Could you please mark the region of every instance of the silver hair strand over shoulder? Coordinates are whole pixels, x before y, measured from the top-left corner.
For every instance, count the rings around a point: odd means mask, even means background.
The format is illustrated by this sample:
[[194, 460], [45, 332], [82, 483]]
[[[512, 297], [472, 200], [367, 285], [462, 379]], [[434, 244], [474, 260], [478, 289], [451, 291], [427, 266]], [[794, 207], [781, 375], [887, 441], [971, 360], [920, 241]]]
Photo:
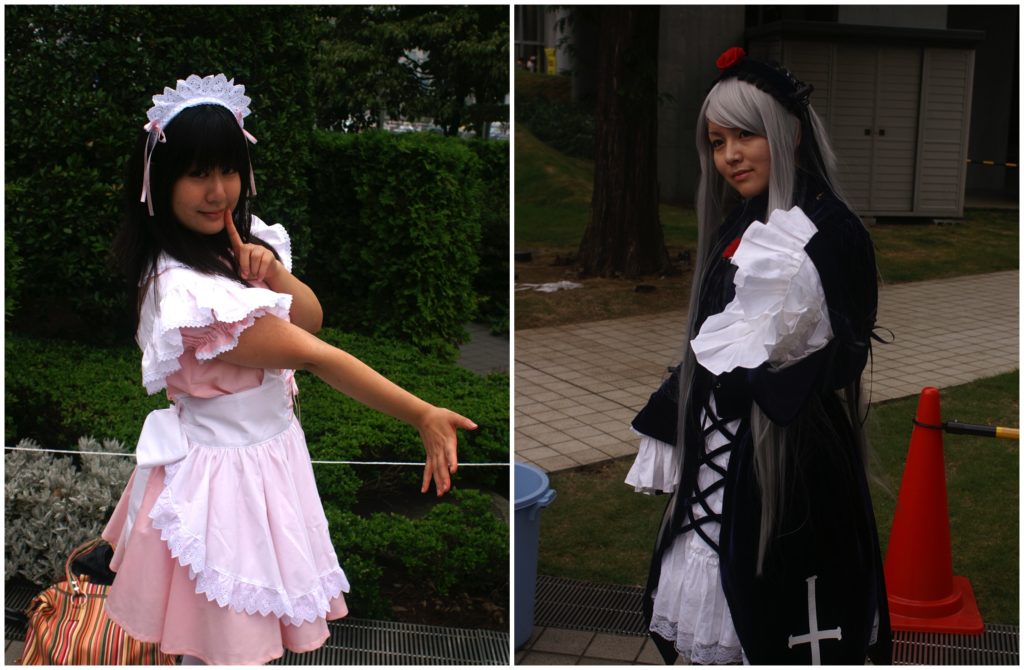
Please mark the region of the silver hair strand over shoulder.
[[[765, 218], [774, 209], [790, 210], [794, 205], [798, 167], [823, 180], [838, 198], [845, 202], [835, 180], [836, 160], [822, 123], [809, 104], [805, 104], [799, 116], [795, 115], [774, 96], [752, 84], [737, 78], [724, 78], [716, 83], [706, 97], [699, 114], [696, 132], [696, 142], [701, 171], [696, 196], [698, 228], [698, 247], [690, 296], [687, 335], [680, 374], [678, 435], [683, 439], [691, 410], [691, 389], [697, 363], [689, 343], [697, 334], [698, 305], [702, 303], [701, 288], [718, 228], [736, 195], [715, 167], [712, 148], [708, 135], [708, 120], [725, 127], [742, 129], [767, 138], [771, 162]], [[754, 465], [761, 496], [761, 515], [757, 569], [760, 574], [784, 504], [784, 479], [787, 465], [785, 457], [788, 430], [799, 430], [799, 426], [783, 427], [771, 422], [755, 402], [752, 406], [750, 422], [754, 451]], [[861, 396], [858, 381], [844, 391], [849, 418], [861, 444], [862, 455], [866, 460], [866, 442], [861, 427]]]

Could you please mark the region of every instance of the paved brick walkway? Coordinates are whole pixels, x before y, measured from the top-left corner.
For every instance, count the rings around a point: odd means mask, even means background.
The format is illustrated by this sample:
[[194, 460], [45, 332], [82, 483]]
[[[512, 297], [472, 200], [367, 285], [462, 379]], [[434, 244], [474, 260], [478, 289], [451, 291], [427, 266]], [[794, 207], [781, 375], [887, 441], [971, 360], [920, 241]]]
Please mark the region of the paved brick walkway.
[[[680, 356], [686, 315], [684, 311], [515, 332], [515, 458], [553, 472], [635, 453], [637, 446], [628, 424]], [[874, 346], [871, 402], [918, 394], [923, 386], [948, 387], [1019, 368], [1019, 271], [1006, 272], [887, 286], [880, 290], [878, 325], [894, 331], [894, 343]]]
[[[627, 424], [680, 355], [685, 313], [681, 312], [517, 332], [515, 338], [515, 457], [553, 471], [635, 453], [637, 444]], [[895, 342], [874, 348], [872, 402], [916, 394], [923, 386], [952, 386], [1019, 368], [1019, 273], [1014, 271], [884, 287], [880, 293], [879, 325], [894, 331]], [[645, 637], [537, 626], [527, 644], [515, 654], [516, 665], [629, 665], [662, 664], [652, 641]]]

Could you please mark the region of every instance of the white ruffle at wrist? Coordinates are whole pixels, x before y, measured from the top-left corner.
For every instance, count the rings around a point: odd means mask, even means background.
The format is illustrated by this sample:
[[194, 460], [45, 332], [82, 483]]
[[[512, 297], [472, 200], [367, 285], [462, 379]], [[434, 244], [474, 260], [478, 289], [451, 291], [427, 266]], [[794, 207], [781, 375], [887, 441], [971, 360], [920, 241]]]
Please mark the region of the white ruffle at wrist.
[[817, 270], [804, 248], [818, 230], [798, 206], [788, 211], [774, 210], [765, 225], [755, 220], [747, 229], [732, 259], [737, 268], [734, 280], [736, 295], [723, 312], [707, 318], [691, 345], [699, 363], [715, 375], [738, 368], [755, 368], [766, 362], [776, 367], [784, 367], [823, 348], [832, 337], [823, 288]]
[[680, 459], [679, 450], [674, 446], [631, 429], [634, 434], [640, 437], [639, 449], [633, 464], [626, 476], [625, 483], [634, 487], [635, 492], [650, 495], [660, 493], [672, 493], [676, 488], [679, 475]]

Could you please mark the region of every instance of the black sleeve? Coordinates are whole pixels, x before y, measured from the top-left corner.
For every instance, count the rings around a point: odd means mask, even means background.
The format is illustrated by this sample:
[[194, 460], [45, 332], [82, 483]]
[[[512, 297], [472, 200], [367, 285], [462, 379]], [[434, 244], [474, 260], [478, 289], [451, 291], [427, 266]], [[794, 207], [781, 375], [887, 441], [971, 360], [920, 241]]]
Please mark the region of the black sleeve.
[[675, 445], [677, 437], [678, 405], [679, 376], [680, 365], [672, 369], [670, 375], [650, 397], [647, 403], [632, 421], [632, 426], [636, 431], [665, 443]]
[[818, 271], [824, 290], [833, 337], [829, 345], [800, 361], [780, 369], [773, 368], [766, 363], [748, 372], [747, 377], [753, 399], [773, 422], [783, 426], [792, 423], [814, 389], [839, 389], [858, 379], [867, 361], [877, 305], [877, 287], [874, 255], [870, 237], [861, 222], [844, 207], [836, 203], [831, 212], [821, 211], [808, 215], [819, 229], [804, 248]]

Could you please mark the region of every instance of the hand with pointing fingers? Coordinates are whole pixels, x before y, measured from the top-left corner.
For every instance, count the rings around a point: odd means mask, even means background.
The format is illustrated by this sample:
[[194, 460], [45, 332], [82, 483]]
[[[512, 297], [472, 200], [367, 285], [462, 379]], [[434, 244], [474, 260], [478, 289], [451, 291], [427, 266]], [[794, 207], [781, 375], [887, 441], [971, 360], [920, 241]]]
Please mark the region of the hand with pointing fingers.
[[225, 231], [227, 232], [231, 245], [233, 253], [239, 265], [239, 273], [241, 278], [248, 281], [271, 281], [283, 266], [270, 249], [257, 244], [243, 243], [234, 225], [230, 209], [225, 209], [224, 216]]
[[458, 467], [457, 456], [457, 429], [475, 430], [478, 425], [469, 419], [449, 410], [431, 406], [418, 423], [417, 427], [426, 451], [426, 463], [423, 474], [421, 493], [427, 493], [432, 479], [438, 496], [441, 496], [451, 488], [451, 475], [455, 473]]

